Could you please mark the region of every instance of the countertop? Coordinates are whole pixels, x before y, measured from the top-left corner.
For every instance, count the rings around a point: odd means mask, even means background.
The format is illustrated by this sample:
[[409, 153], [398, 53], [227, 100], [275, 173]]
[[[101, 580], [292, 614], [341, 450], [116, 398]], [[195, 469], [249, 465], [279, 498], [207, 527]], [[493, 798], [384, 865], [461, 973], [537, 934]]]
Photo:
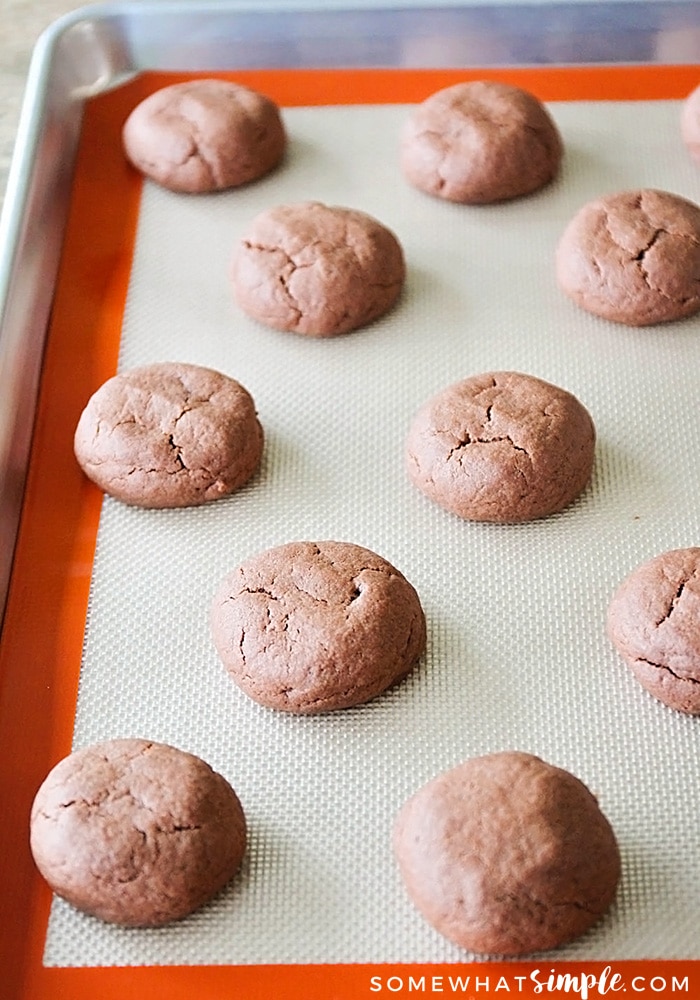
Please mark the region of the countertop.
[[41, 32], [57, 18], [82, 5], [74, 0], [2, 0], [2, 15], [0, 19], [0, 206], [4, 196], [8, 171], [14, 145], [23, 93], [33, 47]]

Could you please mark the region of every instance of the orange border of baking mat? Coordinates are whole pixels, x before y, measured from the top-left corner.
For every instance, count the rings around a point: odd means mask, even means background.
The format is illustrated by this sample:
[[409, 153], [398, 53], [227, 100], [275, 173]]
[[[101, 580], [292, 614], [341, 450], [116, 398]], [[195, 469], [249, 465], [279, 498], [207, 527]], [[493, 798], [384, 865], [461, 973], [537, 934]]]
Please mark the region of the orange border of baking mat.
[[[85, 107], [67, 229], [44, 360], [28, 480], [0, 650], [1, 801], [4, 815], [0, 828], [0, 882], [4, 903], [0, 944], [0, 979], [4, 1000], [224, 1000], [235, 995], [250, 1000], [348, 1000], [381, 992], [460, 992], [471, 996], [491, 991], [529, 997], [552, 991], [526, 978], [543, 963], [480, 963], [476, 965], [339, 965], [86, 968], [44, 968], [42, 958], [51, 894], [33, 866], [28, 844], [28, 818], [33, 795], [49, 768], [70, 751], [91, 572], [102, 494], [80, 474], [72, 454], [72, 433], [83, 405], [95, 388], [115, 371], [138, 215], [141, 181], [121, 155], [119, 128], [135, 103], [160, 86], [196, 75], [146, 73], [120, 88], [90, 100]], [[263, 70], [221, 74], [265, 92], [282, 106], [417, 102], [439, 88], [464, 79], [494, 78], [524, 86], [544, 100], [682, 99], [699, 82], [698, 66], [622, 66], [472, 70]], [[700, 997], [700, 961], [623, 962], [613, 967], [633, 992], [661, 992], [662, 980], [688, 985], [686, 995]], [[587, 977], [589, 996], [620, 991], [622, 980], [612, 980], [603, 963], [559, 963], [556, 974]], [[449, 978], [472, 976], [466, 989], [455, 990]], [[542, 981], [553, 971], [547, 962]]]

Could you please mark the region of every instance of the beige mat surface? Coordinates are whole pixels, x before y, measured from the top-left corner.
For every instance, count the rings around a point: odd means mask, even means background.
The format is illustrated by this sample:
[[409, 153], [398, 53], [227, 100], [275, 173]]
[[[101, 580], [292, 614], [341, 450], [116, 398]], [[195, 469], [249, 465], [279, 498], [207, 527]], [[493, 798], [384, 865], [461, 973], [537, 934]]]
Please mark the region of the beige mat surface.
[[[292, 142], [284, 169], [246, 190], [198, 198], [181, 197], [146, 184], [122, 343], [122, 368], [155, 360], [182, 360], [216, 367], [243, 381], [255, 397], [268, 440], [261, 474], [236, 496], [199, 510], [141, 511], [105, 501], [97, 548], [75, 733], [76, 745], [128, 734], [162, 740], [200, 754], [235, 784], [249, 817], [251, 841], [243, 873], [215, 903], [177, 925], [150, 933], [103, 926], [57, 902], [52, 910], [45, 959], [51, 965], [207, 963], [460, 961], [469, 958], [434, 934], [407, 902], [391, 856], [388, 831], [404, 797], [437, 772], [475, 754], [510, 748], [530, 751], [573, 771], [596, 793], [620, 840], [625, 869], [617, 907], [593, 932], [556, 954], [562, 959], [699, 958], [697, 817], [700, 809], [699, 722], [667, 710], [641, 691], [604, 638], [605, 606], [618, 581], [638, 562], [668, 548], [699, 543], [700, 319], [641, 331], [613, 326], [576, 310], [554, 286], [552, 256], [559, 233], [578, 206], [598, 193], [650, 185], [700, 199], [700, 174], [689, 164], [678, 135], [676, 102], [553, 104], [568, 151], [561, 180], [523, 202], [474, 209], [440, 203], [408, 188], [396, 173], [396, 137], [407, 110], [402, 107], [298, 108], [284, 111]], [[365, 707], [312, 719], [265, 711], [237, 691], [218, 662], [208, 634], [208, 604], [221, 577], [251, 552], [292, 539], [357, 541], [391, 560], [412, 581], [423, 601], [429, 628], [427, 657], [406, 682]], [[495, 369], [520, 369], [574, 391], [594, 416], [599, 436], [594, 481], [581, 499], [561, 515], [521, 526], [470, 525], [446, 514], [413, 490], [404, 475], [402, 445], [411, 416], [426, 397], [462, 376]], [[331, 341], [315, 341], [263, 329], [239, 314], [228, 293], [227, 270], [232, 247], [253, 215], [272, 204], [309, 198], [361, 208], [390, 226], [403, 242], [409, 269], [406, 292], [395, 312], [365, 330]]]

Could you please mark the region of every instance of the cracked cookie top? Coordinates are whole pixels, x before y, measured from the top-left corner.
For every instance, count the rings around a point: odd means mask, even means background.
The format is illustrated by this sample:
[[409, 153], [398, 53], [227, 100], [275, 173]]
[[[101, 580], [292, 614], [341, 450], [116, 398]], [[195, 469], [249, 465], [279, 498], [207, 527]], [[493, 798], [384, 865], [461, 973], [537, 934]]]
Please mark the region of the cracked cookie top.
[[238, 871], [246, 848], [246, 821], [239, 799], [229, 783], [200, 758], [171, 746], [141, 739], [115, 739], [74, 751], [52, 769], [36, 794], [31, 813], [31, 850], [38, 868], [53, 890], [74, 906], [105, 921], [133, 927], [156, 927], [186, 916], [212, 898]]
[[607, 629], [611, 641], [642, 686], [663, 703], [686, 714], [700, 715], [700, 547], [689, 547], [667, 551], [637, 566], [620, 585], [613, 597], [608, 608]]
[[394, 851], [409, 897], [428, 922], [449, 939], [468, 950], [480, 954], [515, 956], [554, 948], [579, 936], [600, 919], [612, 904], [620, 876], [620, 855], [614, 832], [592, 793], [577, 777], [528, 753], [508, 751], [473, 758], [440, 775], [421, 788], [404, 804], [395, 822], [393, 834]]
[[215, 370], [185, 363], [163, 362], [132, 369], [107, 380], [91, 397], [78, 422], [74, 439], [75, 456], [86, 475], [107, 493], [124, 502], [140, 507], [161, 508], [192, 506], [225, 497], [244, 485], [258, 468], [263, 450], [263, 433], [251, 395], [240, 383]]
[[681, 136], [693, 160], [700, 166], [700, 85], [688, 95], [682, 106], [680, 120]]
[[416, 590], [399, 571], [376, 553], [351, 543], [328, 541], [320, 542], [294, 542], [269, 549], [248, 559], [221, 582], [211, 608], [211, 632], [218, 654], [233, 679], [249, 697], [269, 708], [297, 713], [312, 714], [350, 707], [370, 700], [405, 676], [415, 665], [424, 651], [426, 639], [425, 619]]
[[395, 235], [375, 218], [357, 210], [308, 201], [276, 206], [255, 217], [234, 252], [231, 269], [231, 276], [234, 298], [241, 309], [257, 321], [275, 329], [319, 337], [329, 337], [345, 333], [366, 325], [388, 312], [399, 298], [405, 279], [405, 266], [402, 248]]
[[268, 173], [282, 160], [286, 146], [286, 133], [277, 105], [267, 97], [246, 87], [219, 79], [199, 79], [171, 85], [160, 89], [138, 104], [126, 120], [122, 135], [126, 156], [137, 169], [162, 186], [178, 192], [199, 193], [221, 190], [248, 183]]
[[570, 392], [533, 376], [516, 372], [493, 372], [473, 376], [449, 386], [422, 406], [411, 424], [406, 445], [406, 464], [409, 477], [417, 488], [439, 505], [465, 519], [506, 523], [521, 522], [548, 515], [564, 509], [581, 493], [591, 478], [595, 447], [595, 427], [587, 410]]
[[554, 121], [545, 107], [534, 95], [520, 88], [493, 81], [474, 81], [454, 85], [440, 90], [416, 107], [406, 122], [401, 135], [400, 166], [404, 176], [415, 187], [437, 197], [464, 204], [485, 204], [517, 198], [534, 192], [550, 182], [558, 173], [563, 153], [563, 143]]
[[672, 193], [649, 188], [617, 193], [591, 201], [580, 209], [565, 228], [556, 250], [556, 275], [560, 288], [580, 307], [603, 318], [632, 326], [642, 326], [682, 319], [700, 310], [700, 206]]

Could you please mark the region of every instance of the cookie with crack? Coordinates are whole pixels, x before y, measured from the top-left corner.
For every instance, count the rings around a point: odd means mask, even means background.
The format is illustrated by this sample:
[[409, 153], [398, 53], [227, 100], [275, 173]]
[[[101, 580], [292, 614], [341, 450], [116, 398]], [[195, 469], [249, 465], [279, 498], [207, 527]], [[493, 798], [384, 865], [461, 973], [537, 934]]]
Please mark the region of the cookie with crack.
[[213, 640], [220, 658], [232, 678], [249, 697], [267, 707], [295, 713], [310, 714], [341, 709], [367, 702], [407, 675], [421, 657], [426, 643], [425, 619], [417, 593], [404, 576], [381, 556], [360, 546], [347, 542], [326, 541], [322, 542], [292, 542], [263, 551], [245, 561], [222, 581], [213, 600], [210, 620]]
[[620, 852], [613, 830], [592, 793], [575, 775], [524, 752], [507, 751], [473, 758], [429, 781], [404, 804], [396, 819], [393, 831], [393, 848], [408, 895], [421, 914], [439, 933], [463, 948], [478, 954], [516, 956], [555, 948], [582, 935], [604, 915], [614, 900], [621, 872]]
[[231, 277], [234, 299], [243, 311], [257, 321], [272, 328], [318, 337], [332, 337], [369, 324], [389, 311], [399, 298], [405, 279], [405, 265], [402, 247], [394, 234], [380, 222], [366, 213], [348, 208], [308, 201], [276, 206], [255, 217], [234, 252], [231, 268]]
[[681, 110], [680, 125], [682, 138], [694, 162], [700, 166], [700, 85], [689, 94], [683, 103]]
[[178, 362], [161, 362], [128, 370], [107, 380], [91, 397], [81, 415], [73, 438], [76, 458], [86, 475], [108, 494], [130, 505], [152, 508], [193, 506], [228, 496], [246, 483], [258, 468], [263, 450], [263, 433], [251, 394], [237, 381], [213, 369]]
[[556, 275], [559, 286], [578, 306], [605, 319], [632, 326], [642, 326], [678, 320], [700, 311], [700, 207], [689, 200], [668, 192], [651, 189], [639, 189], [610, 195], [593, 200], [582, 207], [565, 228], [556, 250]]
[[246, 846], [246, 819], [238, 797], [228, 781], [195, 755], [164, 744], [138, 739], [118, 739], [98, 743], [71, 753], [54, 767], [38, 790], [31, 810], [30, 841], [35, 864], [54, 892], [79, 909], [105, 921], [131, 927], [156, 927], [187, 916], [215, 896], [240, 869]]
[[402, 129], [400, 148], [400, 166], [403, 174], [413, 186], [431, 195], [462, 204], [485, 204], [507, 200], [530, 194], [546, 185], [558, 174], [563, 153], [563, 144], [555, 122], [543, 104], [532, 94], [520, 88], [494, 81], [475, 81], [456, 84], [436, 92], [415, 108]]
[[563, 510], [584, 490], [592, 475], [596, 434], [591, 416], [578, 399], [566, 390], [528, 374], [507, 371], [480, 374], [451, 385], [424, 404], [413, 419], [406, 442], [406, 468], [412, 483], [434, 502], [463, 519], [504, 523], [523, 522]]
[[285, 152], [287, 141], [284, 125], [277, 105], [264, 95], [241, 85], [217, 79], [199, 79], [171, 85], [160, 89], [139, 103], [128, 116], [122, 131], [123, 148], [129, 161], [141, 172], [164, 187], [177, 192], [204, 193], [240, 186], [262, 177], [279, 164]]
[[636, 567], [619, 586], [609, 605], [607, 619], [607, 632], [614, 646], [642, 686], [660, 701], [672, 708], [689, 715], [700, 715], [700, 547], [686, 547], [665, 552]]

